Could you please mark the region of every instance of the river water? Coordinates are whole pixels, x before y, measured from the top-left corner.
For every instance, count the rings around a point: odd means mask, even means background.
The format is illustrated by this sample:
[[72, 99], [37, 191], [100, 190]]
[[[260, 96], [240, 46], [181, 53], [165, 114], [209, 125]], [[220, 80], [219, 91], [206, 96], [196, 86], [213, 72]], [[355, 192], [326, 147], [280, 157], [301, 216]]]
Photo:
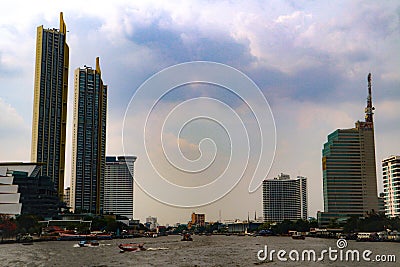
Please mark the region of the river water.
[[[270, 237], [230, 236], [193, 236], [193, 241], [184, 242], [180, 240], [180, 236], [167, 236], [155, 238], [143, 238], [111, 240], [102, 240], [99, 247], [78, 247], [76, 241], [59, 241], [39, 242], [32, 245], [12, 244], [0, 244], [0, 266], [142, 266], [282, 266], [400, 266], [400, 243], [376, 242], [377, 243], [348, 241], [347, 246], [343, 250], [345, 255], [346, 250], [360, 250], [360, 262], [345, 261], [345, 256], [341, 262], [338, 251], [336, 261], [330, 260], [327, 253], [322, 261], [305, 261], [295, 261], [297, 254], [290, 251], [295, 250], [299, 252], [299, 260], [303, 250], [314, 250], [318, 258], [323, 250], [335, 249], [339, 251], [336, 240], [313, 238], [308, 237], [304, 240], [294, 240], [289, 237]], [[134, 242], [145, 243], [146, 251], [120, 253], [117, 244]], [[261, 250], [265, 250], [267, 245], [267, 255], [272, 250], [284, 250], [288, 253], [280, 258], [287, 258], [286, 263], [278, 259], [276, 253], [272, 256], [272, 261], [263, 260], [264, 252], [257, 253]], [[372, 262], [377, 254], [382, 255], [395, 255], [397, 262]], [[373, 253], [366, 256], [372, 261], [368, 262], [362, 259], [362, 252], [369, 249]], [[293, 260], [287, 255], [291, 253]], [[257, 257], [258, 253], [261, 259]]]

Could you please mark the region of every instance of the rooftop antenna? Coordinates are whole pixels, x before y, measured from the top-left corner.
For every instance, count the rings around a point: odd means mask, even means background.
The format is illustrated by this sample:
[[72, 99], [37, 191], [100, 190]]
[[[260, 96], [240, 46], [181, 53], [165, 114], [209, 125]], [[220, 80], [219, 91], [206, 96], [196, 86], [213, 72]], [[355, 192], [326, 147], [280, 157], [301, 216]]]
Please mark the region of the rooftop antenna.
[[367, 106], [365, 109], [365, 121], [368, 122], [373, 123], [373, 110], [375, 110], [375, 109], [372, 105], [372, 84], [371, 79], [372, 81], [371, 74], [370, 72], [368, 75], [367, 81], [368, 79], [368, 93], [367, 102]]

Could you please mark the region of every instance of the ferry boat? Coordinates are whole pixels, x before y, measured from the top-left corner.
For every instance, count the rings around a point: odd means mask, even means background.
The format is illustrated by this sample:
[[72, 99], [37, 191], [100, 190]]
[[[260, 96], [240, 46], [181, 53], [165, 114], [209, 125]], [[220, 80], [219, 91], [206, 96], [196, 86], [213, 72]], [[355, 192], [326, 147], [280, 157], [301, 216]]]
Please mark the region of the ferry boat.
[[357, 239], [355, 240], [359, 242], [362, 241], [368, 241], [372, 242], [375, 241], [379, 241], [378, 235], [375, 233], [364, 232], [359, 232], [357, 235]]
[[16, 241], [23, 244], [24, 245], [32, 245], [33, 243], [33, 238], [30, 234], [20, 235], [21, 234], [17, 235]]
[[292, 235], [292, 239], [297, 239], [304, 240], [305, 238], [305, 236], [298, 232], [294, 232]]
[[181, 241], [193, 241], [193, 240], [190, 234], [188, 233], [184, 233], [186, 234], [183, 234]]

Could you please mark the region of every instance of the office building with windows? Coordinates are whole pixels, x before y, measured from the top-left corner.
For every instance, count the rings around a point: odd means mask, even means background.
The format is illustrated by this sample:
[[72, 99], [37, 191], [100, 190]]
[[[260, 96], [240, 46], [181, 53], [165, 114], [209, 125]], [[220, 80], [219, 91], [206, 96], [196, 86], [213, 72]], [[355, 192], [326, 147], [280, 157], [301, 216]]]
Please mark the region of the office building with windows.
[[383, 194], [385, 215], [389, 217], [396, 217], [400, 216], [400, 156], [392, 156], [387, 158], [382, 161], [383, 181], [383, 186], [384, 190]]
[[378, 212], [379, 208], [377, 190], [375, 151], [373, 113], [371, 90], [371, 73], [368, 76], [368, 91], [367, 106], [365, 109], [365, 121], [357, 121], [354, 128], [346, 129], [338, 129], [328, 135], [328, 139], [323, 148], [322, 153], [324, 212], [318, 212], [319, 225], [327, 225], [333, 220], [338, 220], [339, 223], [344, 222], [351, 216], [364, 216], [371, 212]]
[[99, 214], [103, 214], [104, 196], [105, 156], [106, 142], [106, 126], [107, 104], [107, 86], [102, 83], [99, 58], [96, 58], [96, 68], [86, 67], [75, 69], [74, 86], [74, 108], [73, 131], [71, 184], [71, 190], [70, 194], [72, 211]]
[[302, 219], [306, 220], [308, 216], [307, 187], [307, 178], [300, 176], [292, 180], [288, 174], [280, 174], [277, 178], [271, 179], [265, 179], [263, 182], [263, 216], [265, 222], [281, 222], [284, 220], [295, 220]]
[[[4, 202], [8, 202], [8, 206], [17, 207], [18, 214], [28, 214], [35, 215], [46, 218], [51, 218], [57, 215], [59, 210], [63, 206], [58, 196], [58, 193], [54, 186], [54, 184], [50, 177], [40, 175], [40, 171], [43, 166], [45, 166], [45, 163], [31, 163], [9, 162], [7, 163], [0, 163], [0, 204], [2, 201], [2, 197], [7, 197]], [[1, 185], [6, 179], [7, 183], [13, 182], [7, 187], [13, 191], [3, 195], [2, 194], [2, 188], [8, 188]], [[11, 200], [14, 202], [9, 202]]]
[[51, 178], [58, 193], [59, 198], [62, 199], [64, 191], [65, 154], [68, 88], [69, 50], [66, 40], [66, 25], [63, 19], [63, 13], [60, 13], [60, 29], [44, 29], [42, 25], [37, 28], [35, 74], [32, 131], [31, 158], [31, 162], [42, 162], [46, 164], [41, 168], [40, 175], [47, 176]]
[[105, 175], [104, 190], [104, 212], [124, 216], [130, 219], [134, 219], [134, 163], [136, 160], [136, 156], [121, 156], [115, 157], [107, 156], [106, 159]]

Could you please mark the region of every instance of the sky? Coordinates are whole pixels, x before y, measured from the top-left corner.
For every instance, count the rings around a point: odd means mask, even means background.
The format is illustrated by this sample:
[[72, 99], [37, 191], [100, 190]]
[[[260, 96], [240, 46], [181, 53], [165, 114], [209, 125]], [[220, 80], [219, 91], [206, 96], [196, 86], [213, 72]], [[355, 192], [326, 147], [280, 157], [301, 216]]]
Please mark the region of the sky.
[[[281, 173], [308, 177], [309, 216], [315, 216], [318, 210], [323, 210], [321, 156], [321, 151], [328, 134], [339, 128], [352, 128], [356, 120], [363, 120], [367, 94], [367, 74], [372, 73], [377, 168], [378, 192], [382, 191], [380, 160], [400, 153], [400, 116], [397, 110], [400, 105], [400, 4], [395, 1], [287, 1], [108, 1], [104, 3], [97, 1], [35, 1], [34, 5], [19, 1], [8, 1], [0, 8], [0, 161], [30, 161], [36, 27], [59, 28], [59, 11], [63, 12], [68, 31], [67, 40], [70, 50], [66, 185], [70, 182], [70, 165], [72, 141], [73, 71], [79, 67], [95, 65], [95, 58], [99, 55], [103, 81], [108, 85], [107, 155], [120, 155], [124, 154], [123, 131], [131, 133], [128, 152], [137, 155], [136, 174], [145, 180], [148, 174], [143, 167], [148, 155], [142, 154], [143, 126], [135, 121], [148, 114], [145, 105], [129, 106], [130, 101], [140, 86], [153, 75], [172, 65], [194, 61], [210, 61], [228, 65], [243, 73], [256, 84], [268, 102], [276, 127], [276, 150], [271, 168], [264, 178], [272, 178]], [[154, 159], [169, 181], [184, 186], [199, 186], [211, 182], [210, 178], [221, 174], [226, 166], [238, 167], [242, 158], [229, 162], [229, 154], [234, 151], [228, 137], [237, 130], [230, 115], [221, 119], [227, 128], [211, 120], [195, 121], [177, 133], [173, 131], [183, 119], [181, 111], [173, 121], [177, 125], [163, 132], [166, 150], [175, 149], [178, 142], [184, 159], [196, 160], [204, 154], [206, 162], [215, 153], [215, 167], [209, 169], [210, 173], [194, 178], [172, 175], [171, 169], [153, 144]], [[156, 216], [161, 223], [187, 222], [192, 212], [206, 213], [206, 220], [243, 219], [262, 215], [262, 193], [260, 188], [250, 194], [248, 189], [257, 160], [260, 139], [250, 144], [248, 168], [237, 184], [217, 201], [197, 207], [177, 207], [165, 204], [152, 198], [139, 187], [135, 186], [135, 217], [142, 220], [149, 216]], [[177, 88], [165, 96], [149, 118], [154, 128], [144, 138], [159, 141], [160, 127], [174, 108], [188, 100], [202, 97], [215, 98], [227, 105], [242, 118], [246, 129], [255, 139], [259, 138], [250, 107], [229, 90], [213, 85], [192, 84]], [[208, 111], [218, 113], [220, 107], [212, 104], [192, 102], [195, 111]], [[127, 112], [127, 127], [123, 124]]]

